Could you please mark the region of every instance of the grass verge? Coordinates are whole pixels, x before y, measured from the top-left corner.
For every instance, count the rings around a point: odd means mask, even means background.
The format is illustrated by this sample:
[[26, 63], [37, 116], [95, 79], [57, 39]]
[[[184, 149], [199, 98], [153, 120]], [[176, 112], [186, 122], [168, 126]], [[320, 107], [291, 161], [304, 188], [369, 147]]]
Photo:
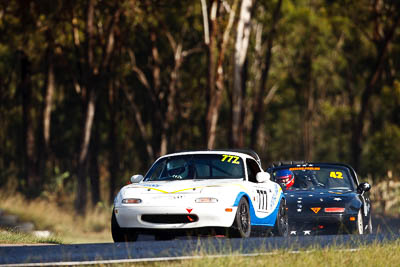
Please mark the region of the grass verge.
[[43, 238], [37, 237], [30, 233], [17, 232], [12, 230], [3, 230], [1, 231], [0, 232], [0, 244], [60, 244], [63, 242], [56, 236], [52, 236], [47, 238]]
[[[0, 193], [0, 209], [9, 214], [17, 215], [21, 222], [33, 222], [36, 230], [48, 230], [54, 233], [58, 243], [93, 243], [112, 242], [110, 231], [110, 226], [111, 208], [100, 205], [89, 209], [85, 216], [78, 216], [73, 209], [72, 205], [61, 205], [52, 199], [40, 199], [30, 200], [25, 198], [19, 194], [10, 194], [4, 191]], [[26, 243], [37, 243], [37, 239], [28, 239], [26, 236]], [[5, 243], [4, 234], [0, 243]], [[13, 238], [13, 232], [8, 237]], [[14, 238], [18, 239], [18, 235]]]
[[400, 261], [400, 240], [383, 244], [374, 244], [361, 247], [357, 249], [352, 249], [332, 246], [328, 248], [296, 251], [286, 250], [278, 250], [270, 252], [254, 252], [262, 254], [257, 256], [241, 256], [234, 253], [228, 256], [220, 257], [207, 256], [206, 254], [200, 254], [204, 257], [190, 260], [147, 262], [119, 264], [102, 264], [97, 266], [140, 266], [147, 267], [192, 266], [196, 267], [215, 266], [239, 266], [243, 267], [266, 266], [296, 266], [300, 267], [323, 266], [360, 266], [364, 267], [373, 266], [380, 266], [384, 267], [389, 266], [398, 266]]

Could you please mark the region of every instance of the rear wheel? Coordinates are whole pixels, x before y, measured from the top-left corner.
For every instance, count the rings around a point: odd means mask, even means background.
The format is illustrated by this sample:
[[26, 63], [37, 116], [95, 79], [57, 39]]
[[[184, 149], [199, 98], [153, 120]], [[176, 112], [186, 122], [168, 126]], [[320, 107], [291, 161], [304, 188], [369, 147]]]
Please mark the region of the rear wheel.
[[238, 207], [234, 221], [234, 222], [230, 230], [230, 236], [233, 237], [238, 237], [247, 238], [250, 236], [251, 230], [251, 223], [250, 216], [249, 205], [246, 199], [245, 198], [241, 198]]
[[111, 232], [114, 242], [132, 242], [137, 240], [138, 235], [136, 231], [132, 229], [126, 228], [121, 228], [117, 222], [114, 210], [113, 210], [112, 214], [111, 223]]
[[280, 202], [278, 213], [276, 219], [276, 220], [273, 231], [273, 235], [276, 236], [288, 236], [289, 228], [288, 220], [288, 216], [286, 208], [286, 203], [284, 199], [283, 198]]

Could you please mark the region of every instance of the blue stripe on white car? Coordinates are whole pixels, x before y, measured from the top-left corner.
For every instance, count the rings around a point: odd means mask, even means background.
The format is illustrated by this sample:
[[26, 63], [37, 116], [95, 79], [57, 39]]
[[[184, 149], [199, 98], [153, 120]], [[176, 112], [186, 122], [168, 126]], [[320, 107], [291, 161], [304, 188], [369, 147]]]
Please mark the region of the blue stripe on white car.
[[[274, 209], [268, 216], [261, 218], [257, 216], [256, 216], [254, 207], [252, 203], [252, 201], [249, 201], [249, 205], [251, 220], [251, 225], [258, 226], [274, 226], [275, 224], [277, 215], [279, 210], [280, 202], [282, 200], [283, 196], [284, 195], [280, 194], [279, 201], [277, 201], [277, 204]], [[244, 196], [249, 200], [250, 200], [250, 197], [244, 192], [240, 192], [236, 198], [236, 199], [233, 205], [235, 207], [237, 207], [239, 203], [241, 198]]]

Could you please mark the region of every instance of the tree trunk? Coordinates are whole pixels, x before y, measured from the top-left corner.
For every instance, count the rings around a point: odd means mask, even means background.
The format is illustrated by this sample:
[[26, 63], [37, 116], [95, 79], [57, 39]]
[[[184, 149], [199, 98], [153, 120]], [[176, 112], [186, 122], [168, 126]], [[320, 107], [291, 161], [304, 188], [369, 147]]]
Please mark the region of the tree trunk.
[[91, 189], [91, 201], [93, 206], [96, 206], [99, 201], [100, 203], [100, 182], [99, 167], [98, 160], [99, 150], [98, 148], [100, 144], [99, 143], [98, 122], [97, 115], [94, 120], [93, 133], [93, 137], [91, 140], [90, 145], [89, 158], [90, 156], [89, 169], [89, 173]]
[[86, 213], [87, 195], [87, 173], [88, 153], [94, 116], [95, 114], [95, 105], [96, 93], [92, 83], [96, 80], [93, 74], [99, 70], [95, 70], [94, 61], [94, 47], [95, 43], [94, 34], [94, 9], [96, 4], [96, 0], [89, 0], [87, 8], [86, 35], [87, 49], [86, 51], [87, 67], [85, 71], [86, 82], [85, 87], [88, 92], [87, 100], [85, 108], [85, 113], [82, 136], [77, 167], [77, 195], [75, 201], [75, 208], [79, 215], [83, 215]]
[[232, 145], [235, 147], [242, 147], [241, 140], [242, 123], [241, 119], [242, 113], [243, 97], [242, 93], [243, 89], [243, 85], [245, 81], [243, 81], [243, 69], [246, 58], [247, 50], [249, 42], [250, 34], [250, 29], [251, 11], [253, 4], [253, 0], [243, 0], [242, 2], [239, 21], [238, 23], [236, 40], [235, 44], [234, 63], [234, 76], [232, 96]]
[[[119, 152], [117, 138], [118, 135], [117, 130], [117, 116], [115, 98], [116, 91], [113, 85], [110, 85], [109, 88], [108, 101], [110, 114], [108, 139], [109, 141], [108, 149], [110, 181], [109, 186], [109, 203], [113, 203], [115, 196], [116, 186], [116, 182], [118, 178], [119, 172]], [[150, 145], [146, 143], [146, 146]]]
[[47, 84], [45, 96], [45, 104], [43, 118], [43, 136], [46, 153], [47, 154], [49, 154], [50, 150], [50, 140], [51, 118], [51, 114], [52, 110], [53, 98], [55, 88], [54, 65], [53, 55], [53, 51], [49, 51], [48, 56], [48, 65], [47, 80]]
[[[121, 9], [116, 2], [115, 9], [105, 33], [100, 33], [99, 36], [95, 36], [94, 12], [97, 0], [89, 0], [86, 15], [87, 17], [85, 33], [86, 41], [86, 63], [87, 67], [84, 72], [86, 76], [84, 80], [86, 89], [88, 93], [83, 130], [77, 167], [78, 180], [77, 187], [77, 193], [75, 205], [78, 214], [82, 215], [86, 213], [87, 191], [87, 175], [88, 151], [91, 138], [91, 134], [96, 108], [97, 91], [106, 87], [103, 85], [108, 83], [107, 75], [114, 50], [114, 37], [117, 23], [119, 20]], [[95, 59], [96, 54], [95, 51], [102, 51], [101, 59], [97, 65]], [[96, 41], [100, 39], [103, 41], [96, 47]]]
[[210, 30], [209, 42], [207, 46], [208, 67], [207, 84], [207, 91], [206, 96], [207, 108], [206, 119], [205, 123], [207, 148], [212, 149], [215, 145], [216, 126], [218, 118], [218, 114], [221, 96], [222, 92], [220, 91], [216, 92], [216, 79], [215, 75], [216, 67], [217, 42], [216, 38], [218, 30], [219, 1], [213, 0], [211, 4], [211, 11], [210, 21], [211, 26]]
[[38, 180], [36, 167], [35, 152], [35, 138], [34, 134], [32, 112], [33, 114], [32, 101], [31, 69], [31, 64], [26, 54], [22, 51], [18, 51], [19, 55], [20, 71], [20, 75], [19, 90], [22, 94], [23, 124], [23, 133], [24, 155], [24, 178], [25, 184], [23, 190], [29, 194], [36, 193], [33, 191], [38, 191], [39, 186], [41, 186]]
[[42, 110], [42, 120], [40, 125], [41, 129], [40, 133], [38, 153], [38, 173], [42, 180], [50, 173], [45, 170], [52, 167], [47, 163], [51, 163], [51, 147], [50, 143], [51, 137], [51, 117], [53, 101], [53, 97], [55, 89], [54, 59], [54, 44], [50, 31], [47, 34], [49, 44], [47, 50], [46, 62], [47, 62], [47, 74], [45, 86], [44, 90], [43, 95], [44, 102]]
[[127, 99], [131, 105], [131, 108], [133, 112], [138, 129], [143, 140], [145, 144], [147, 154], [150, 161], [153, 161], [155, 158], [155, 153], [153, 149], [151, 141], [151, 137], [147, 132], [145, 123], [143, 122], [142, 115], [139, 109], [134, 100], [134, 95], [128, 89], [126, 85], [122, 85], [123, 90], [127, 98]]
[[363, 91], [361, 99], [361, 107], [360, 111], [353, 122], [351, 143], [352, 153], [353, 167], [357, 170], [359, 170], [360, 164], [360, 160], [362, 152], [362, 144], [364, 136], [363, 133], [366, 115], [369, 108], [369, 101], [376, 88], [378, 82], [381, 76], [384, 65], [385, 60], [388, 50], [389, 44], [392, 42], [395, 31], [398, 26], [400, 22], [400, 14], [396, 14], [398, 15], [393, 18], [393, 22], [390, 28], [386, 30], [384, 36], [380, 37], [375, 43], [377, 51], [378, 56], [377, 57], [376, 62], [371, 71], [371, 73], [367, 80], [366, 87]]
[[[221, 105], [224, 88], [224, 72], [223, 65], [227, 46], [229, 41], [229, 37], [233, 24], [238, 4], [238, 0], [235, 0], [231, 9], [229, 12], [229, 18], [228, 23], [224, 31], [221, 42], [217, 45], [217, 37], [219, 25], [218, 26], [219, 5], [219, 1], [213, 1], [211, 8], [211, 22], [212, 27], [210, 36], [205, 34], [205, 43], [207, 47], [208, 62], [207, 91], [206, 97], [207, 109], [205, 121], [206, 137], [207, 148], [212, 150], [215, 146], [217, 126], [219, 115], [219, 110]], [[205, 33], [209, 32], [208, 27], [208, 22], [206, 23], [208, 16], [204, 15], [204, 23]], [[206, 9], [203, 3], [203, 10], [207, 10]], [[218, 61], [214, 61], [217, 57]]]
[[303, 156], [305, 161], [311, 161], [313, 153], [313, 125], [312, 120], [313, 122], [314, 104], [314, 93], [313, 86], [310, 81], [312, 81], [312, 67], [311, 56], [310, 59], [310, 67], [308, 71], [308, 76], [307, 80], [306, 85], [309, 85], [304, 89], [305, 99], [305, 107], [303, 129], [303, 140], [304, 154]]
[[83, 134], [81, 143], [77, 169], [78, 177], [77, 197], [75, 203], [75, 207], [79, 215], [83, 215], [86, 211], [87, 197], [87, 165], [88, 153], [91, 135], [91, 133], [95, 112], [95, 100], [96, 98], [95, 89], [91, 88], [89, 91], [89, 96], [88, 101], [86, 107], [85, 119], [83, 129]]
[[[253, 120], [251, 128], [250, 139], [250, 146], [253, 150], [256, 148], [259, 140], [261, 120], [264, 115], [265, 107], [268, 103], [264, 103], [264, 97], [266, 89], [267, 79], [268, 81], [270, 66], [271, 68], [273, 42], [275, 38], [276, 32], [276, 26], [280, 18], [281, 10], [282, 0], [279, 0], [274, 10], [272, 24], [269, 33], [267, 37], [267, 46], [265, 56], [265, 60], [262, 68], [261, 81], [259, 85], [259, 89], [256, 95], [255, 103], [255, 108], [253, 112]], [[277, 87], [272, 87], [268, 95], [269, 102], [275, 93]]]

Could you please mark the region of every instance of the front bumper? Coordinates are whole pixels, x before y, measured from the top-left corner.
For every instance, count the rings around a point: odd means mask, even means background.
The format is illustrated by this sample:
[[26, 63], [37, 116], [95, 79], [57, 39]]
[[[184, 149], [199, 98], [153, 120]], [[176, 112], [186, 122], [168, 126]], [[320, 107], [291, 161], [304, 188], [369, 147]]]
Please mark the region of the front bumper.
[[292, 235], [304, 235], [327, 234], [350, 233], [356, 229], [356, 222], [357, 214], [327, 214], [316, 216], [306, 216], [302, 215], [290, 216], [289, 214], [289, 233]]
[[[189, 206], [143, 206], [125, 205], [115, 206], [114, 210], [118, 224], [121, 228], [134, 228], [157, 229], [192, 229], [206, 227], [230, 227], [233, 223], [234, 218], [236, 213], [237, 207], [229, 207], [216, 203], [199, 203]], [[225, 211], [228, 207], [229, 211]], [[182, 220], [182, 222], [176, 222]]]

